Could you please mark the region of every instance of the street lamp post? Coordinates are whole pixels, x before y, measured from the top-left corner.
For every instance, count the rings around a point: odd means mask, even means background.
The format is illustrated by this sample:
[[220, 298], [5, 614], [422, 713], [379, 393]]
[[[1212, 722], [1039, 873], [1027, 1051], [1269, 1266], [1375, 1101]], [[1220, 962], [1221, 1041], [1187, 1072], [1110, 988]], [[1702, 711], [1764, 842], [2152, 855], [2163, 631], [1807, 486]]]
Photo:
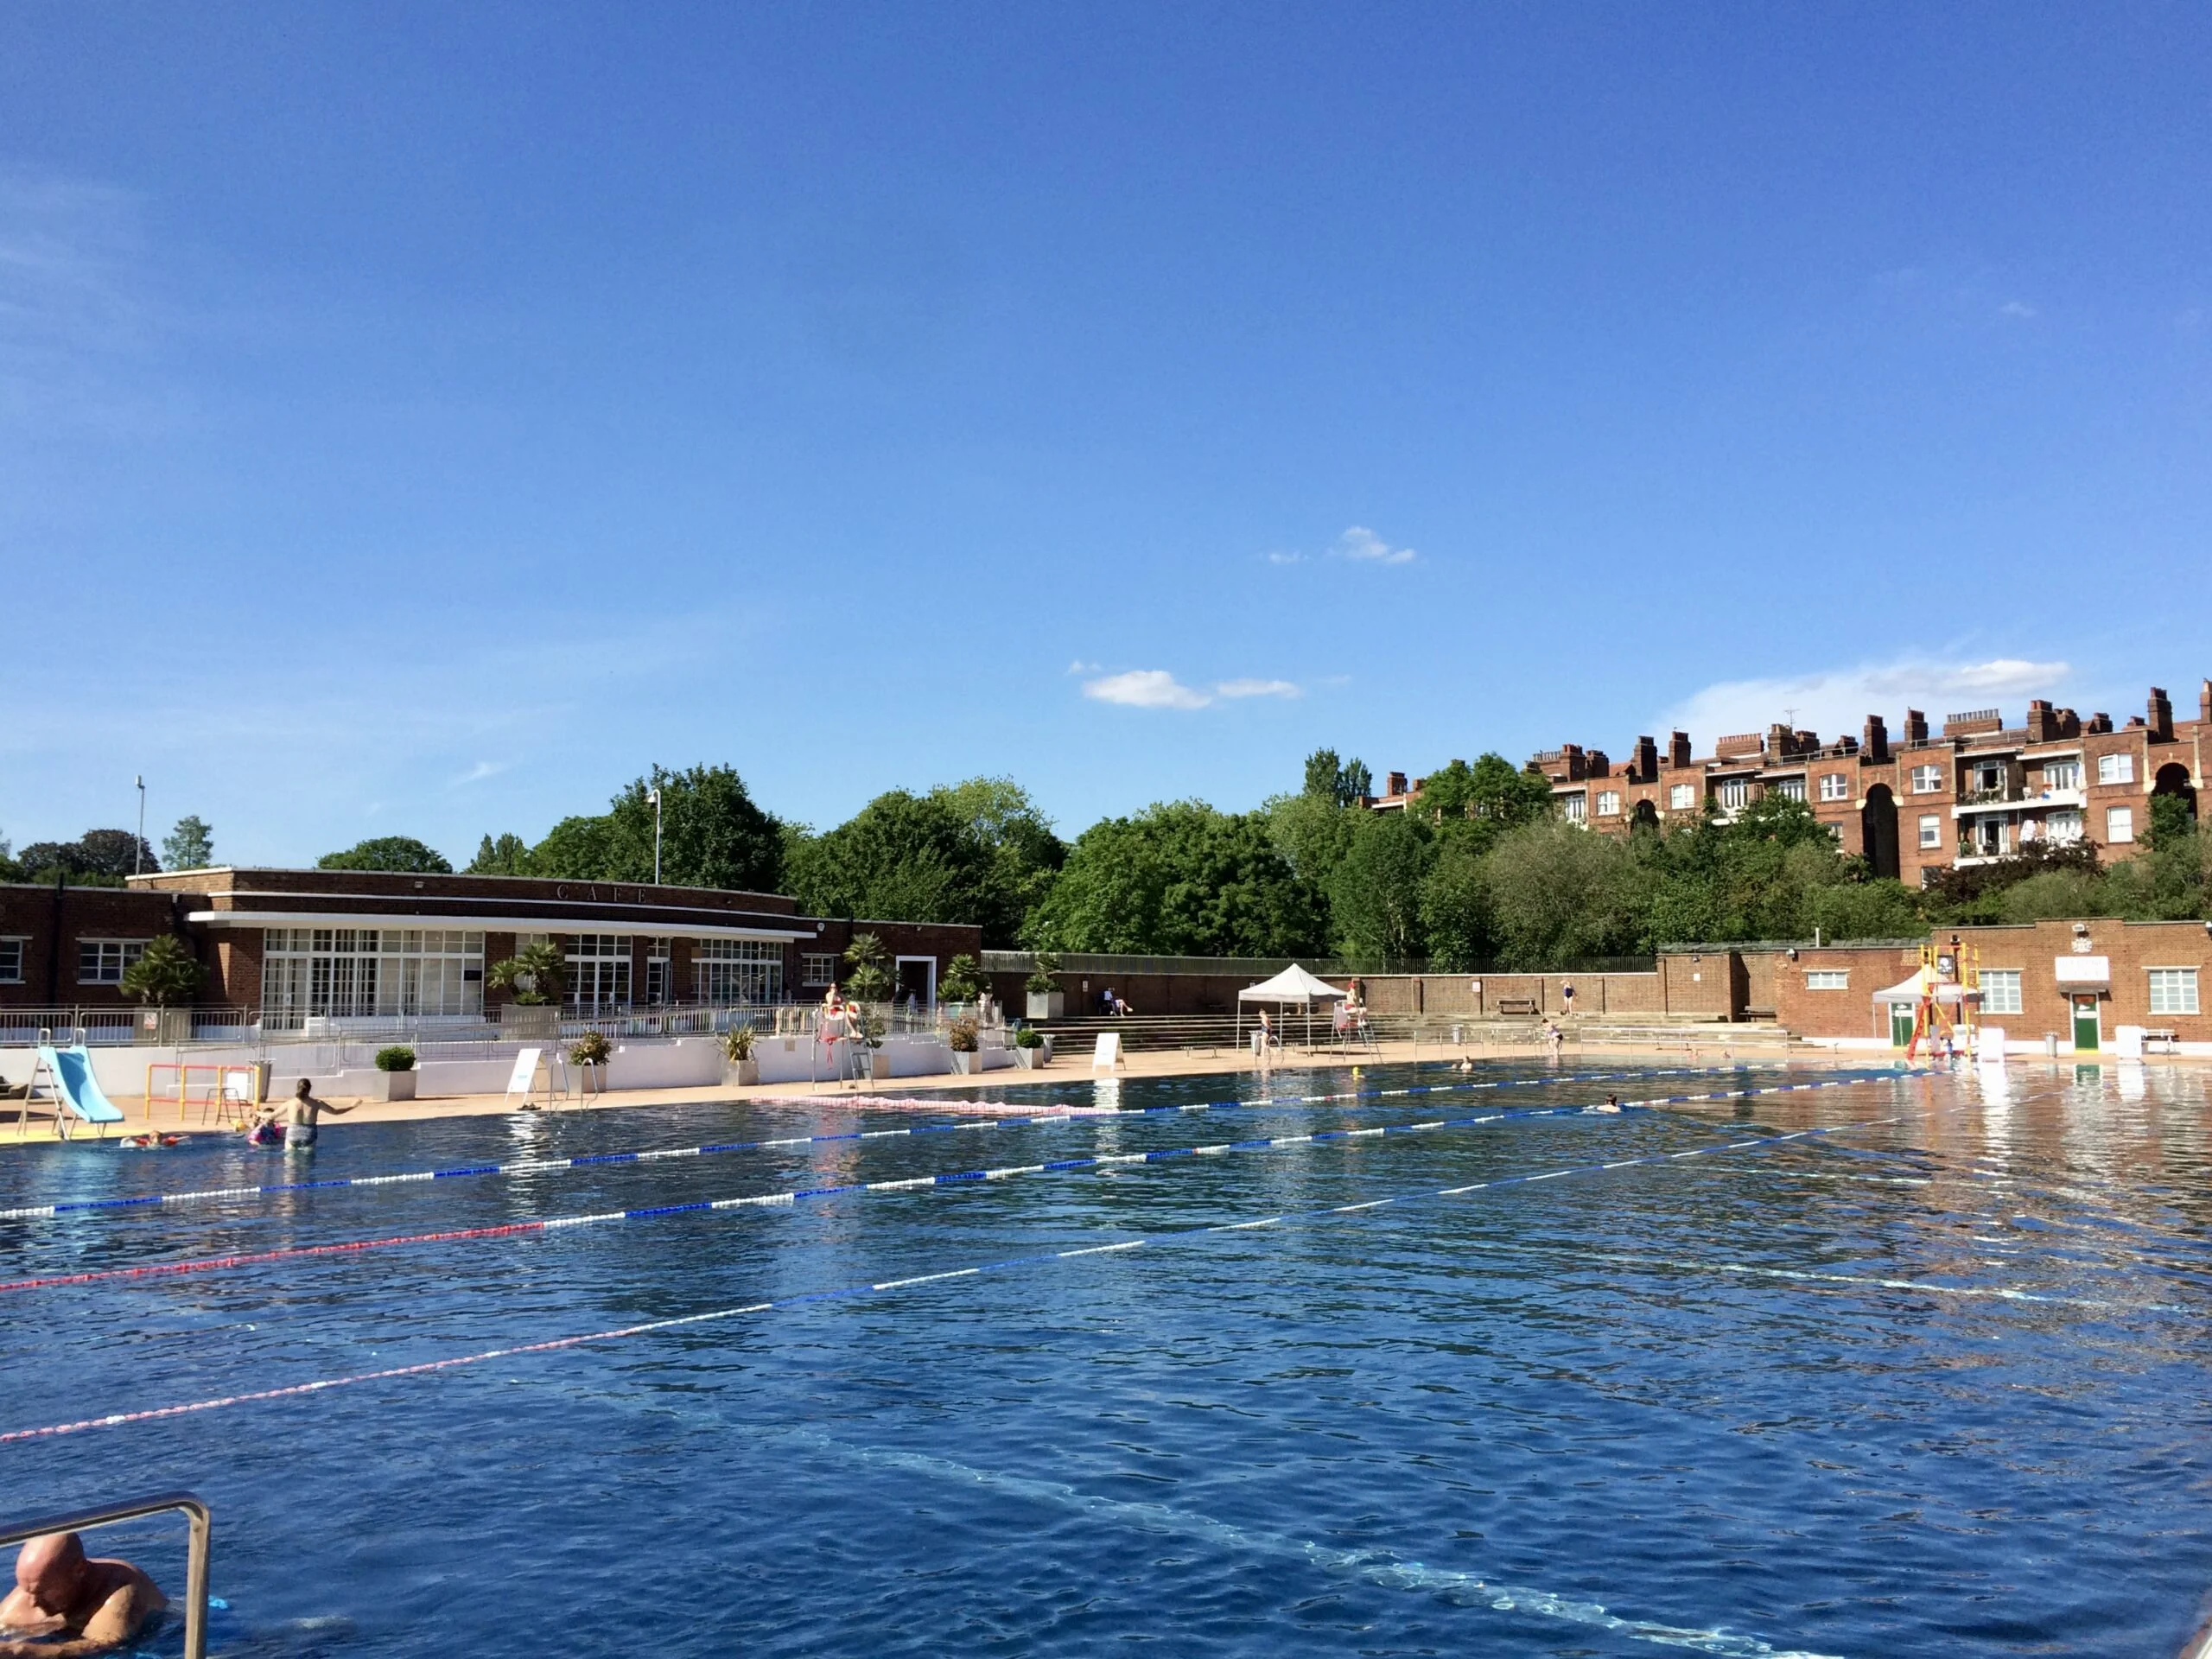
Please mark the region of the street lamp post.
[[139, 799], [137, 838], [134, 847], [134, 875], [142, 874], [144, 839], [146, 793], [143, 774], [138, 774], [135, 779]]
[[659, 787], [656, 785], [649, 790], [647, 798], [655, 809], [654, 885], [658, 887], [661, 883], [662, 842], [662, 795]]

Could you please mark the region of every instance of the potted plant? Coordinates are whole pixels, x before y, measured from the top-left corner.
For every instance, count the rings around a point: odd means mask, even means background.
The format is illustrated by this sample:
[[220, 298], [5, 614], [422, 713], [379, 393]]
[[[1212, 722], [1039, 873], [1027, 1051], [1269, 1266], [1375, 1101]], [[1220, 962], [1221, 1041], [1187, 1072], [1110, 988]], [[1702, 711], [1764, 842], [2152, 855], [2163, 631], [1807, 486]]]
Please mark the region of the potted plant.
[[374, 1057], [374, 1064], [379, 1075], [380, 1090], [374, 1097], [388, 1102], [416, 1099], [416, 1051], [402, 1044], [380, 1048]]
[[151, 939], [138, 959], [123, 971], [119, 986], [124, 994], [135, 996], [149, 1009], [139, 1022], [140, 1041], [177, 1044], [191, 1040], [191, 1008], [174, 1005], [190, 1002], [206, 971], [186, 942], [174, 935], [162, 935]]
[[950, 958], [939, 982], [938, 991], [942, 1001], [956, 1004], [974, 1002], [982, 989], [980, 965], [972, 955], [960, 952]]
[[1026, 1014], [1030, 1020], [1064, 1018], [1065, 1011], [1065, 995], [1057, 979], [1060, 963], [1057, 953], [1039, 952], [1034, 960], [1034, 965], [1026, 982]]
[[982, 1071], [978, 1024], [972, 1016], [963, 1016], [952, 1020], [948, 1027], [947, 1039], [955, 1072], [963, 1075], [979, 1074]]
[[842, 955], [849, 969], [845, 990], [852, 1000], [863, 1003], [887, 1002], [892, 997], [893, 982], [885, 964], [889, 954], [879, 938], [872, 933], [855, 934]]
[[734, 1025], [722, 1034], [721, 1043], [725, 1057], [725, 1084], [743, 1087], [753, 1086], [760, 1083], [760, 1063], [753, 1054], [754, 1033], [750, 1025]]
[[1013, 1054], [1016, 1065], [1023, 1069], [1036, 1069], [1049, 1063], [1050, 1054], [1044, 1034], [1032, 1026], [1023, 1025], [1014, 1032], [1013, 1040]]
[[584, 1093], [603, 1093], [606, 1090], [605, 1070], [611, 1057], [612, 1046], [605, 1034], [594, 1029], [587, 1031], [570, 1046], [568, 1054], [569, 1060], [583, 1073]]
[[566, 961], [558, 947], [545, 939], [524, 947], [516, 956], [492, 964], [485, 976], [487, 988], [512, 990], [512, 1001], [499, 1005], [499, 1021], [503, 1030], [524, 1039], [550, 1039], [557, 1034], [557, 1006], [565, 990]]

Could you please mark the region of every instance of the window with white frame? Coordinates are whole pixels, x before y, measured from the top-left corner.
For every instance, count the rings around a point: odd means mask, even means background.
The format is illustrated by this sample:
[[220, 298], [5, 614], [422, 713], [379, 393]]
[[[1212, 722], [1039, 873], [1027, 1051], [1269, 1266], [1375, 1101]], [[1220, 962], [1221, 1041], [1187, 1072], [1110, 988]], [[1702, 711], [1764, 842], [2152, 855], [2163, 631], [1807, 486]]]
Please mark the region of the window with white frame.
[[2078, 842], [2083, 836], [2084, 823], [2082, 812], [2077, 810], [2063, 810], [2050, 812], [2044, 819], [2044, 836], [2051, 842], [2062, 844]]
[[632, 1004], [632, 936], [588, 934], [575, 936], [569, 943], [566, 960], [568, 981], [564, 994], [567, 1006], [572, 1012], [588, 1016], [626, 1008]]
[[1849, 784], [1847, 775], [1841, 773], [1829, 773], [1821, 775], [1820, 787], [1820, 798], [1825, 802], [1841, 801], [1849, 798]]
[[1915, 793], [1939, 792], [1942, 787], [1942, 772], [1940, 766], [1934, 765], [1923, 765], [1912, 769], [1910, 775], [1910, 791]]
[[481, 1014], [485, 950], [483, 932], [466, 930], [407, 929], [282, 928], [264, 930], [261, 1007], [264, 1026], [294, 1028], [306, 1016], [347, 1018], [376, 1016], [472, 1017]]
[[1848, 989], [1849, 974], [1847, 969], [1808, 969], [1805, 976], [1806, 988], [1809, 991], [1843, 991]]
[[1720, 809], [1725, 811], [1738, 810], [1750, 804], [1751, 785], [1749, 779], [1732, 779], [1724, 780], [1718, 785], [1717, 795]]
[[1586, 794], [1576, 792], [1559, 797], [1562, 817], [1568, 823], [1576, 823], [1586, 822], [1587, 804]]
[[1942, 843], [1942, 821], [1938, 815], [1922, 815], [1918, 820], [1918, 846], [1923, 849], [1939, 849]]
[[1669, 792], [1669, 810], [1680, 810], [1694, 809], [1697, 804], [1697, 792], [1694, 785], [1679, 783], [1670, 785]]
[[1774, 780], [1768, 785], [1769, 792], [1787, 799], [1802, 802], [1807, 798], [1806, 783], [1802, 777], [1790, 777]]
[[142, 957], [149, 941], [145, 939], [79, 939], [79, 968], [78, 982], [81, 984], [119, 984], [124, 970]]
[[2043, 784], [2045, 788], [2054, 790], [2069, 790], [2080, 788], [2082, 781], [2082, 764], [2077, 759], [2069, 759], [2061, 760], [2047, 760], [2043, 764]]
[[672, 939], [666, 937], [649, 938], [646, 961], [646, 1002], [652, 1006], [664, 1005], [672, 999]]
[[2132, 842], [2134, 839], [2133, 808], [2128, 807], [2112, 807], [2106, 810], [2107, 844], [2124, 844]]
[[1984, 969], [1980, 975], [1980, 984], [1982, 994], [1981, 1010], [1986, 1014], [2018, 1015], [2023, 1012], [2020, 970]]
[[2154, 1015], [2196, 1015], [2200, 1010], [2196, 968], [2154, 968], [2148, 970], [2151, 1014]]
[[2133, 756], [2130, 752], [2100, 755], [2097, 760], [2097, 782], [2101, 785], [2124, 784], [2133, 780]]
[[1596, 798], [1596, 813], [1602, 817], [1616, 817], [1619, 815], [1621, 805], [1621, 797], [1619, 792], [1615, 791], [1599, 791]]
[[839, 957], [836, 953], [804, 953], [801, 958], [803, 984], [810, 987], [825, 986], [836, 982]]
[[696, 994], [699, 1001], [717, 1005], [775, 1002], [782, 999], [784, 986], [784, 951], [780, 941], [738, 938], [717, 938], [696, 941], [693, 949]]
[[20, 984], [23, 982], [23, 969], [26, 939], [20, 937], [0, 937], [0, 984]]

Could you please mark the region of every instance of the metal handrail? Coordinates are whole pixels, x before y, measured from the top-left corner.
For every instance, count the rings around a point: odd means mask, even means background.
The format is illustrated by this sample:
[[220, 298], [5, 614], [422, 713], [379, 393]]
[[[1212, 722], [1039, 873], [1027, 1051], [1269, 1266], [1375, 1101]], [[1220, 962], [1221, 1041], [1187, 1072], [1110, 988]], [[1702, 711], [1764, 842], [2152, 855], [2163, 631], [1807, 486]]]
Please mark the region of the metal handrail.
[[175, 1510], [185, 1513], [189, 1525], [188, 1582], [184, 1598], [184, 1659], [205, 1659], [212, 1518], [208, 1504], [194, 1493], [179, 1491], [13, 1522], [0, 1522], [0, 1547], [51, 1534], [79, 1531]]

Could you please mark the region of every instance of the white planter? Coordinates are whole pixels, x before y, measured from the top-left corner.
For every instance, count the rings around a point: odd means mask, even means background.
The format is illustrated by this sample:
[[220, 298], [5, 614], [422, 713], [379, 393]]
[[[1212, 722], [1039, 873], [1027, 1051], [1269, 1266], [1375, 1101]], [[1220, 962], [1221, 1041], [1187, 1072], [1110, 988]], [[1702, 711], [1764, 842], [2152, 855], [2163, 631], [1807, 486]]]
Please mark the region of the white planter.
[[1012, 1049], [1015, 1066], [1020, 1069], [1038, 1070], [1049, 1062], [1049, 1052], [1043, 1047], [1030, 1048], [1017, 1046]]
[[869, 1052], [868, 1065], [868, 1080], [873, 1081], [885, 1081], [890, 1079], [892, 1073], [890, 1055], [880, 1050]]
[[756, 1086], [760, 1081], [760, 1061], [755, 1058], [748, 1057], [743, 1059], [725, 1059], [723, 1082], [728, 1085], [741, 1087]]
[[982, 1054], [976, 1052], [951, 1051], [950, 1055], [954, 1073], [963, 1075], [979, 1075], [983, 1069]]
[[1026, 1017], [1032, 1021], [1065, 1017], [1065, 993], [1057, 990], [1049, 993], [1026, 992]]
[[385, 1102], [410, 1101], [416, 1098], [416, 1074], [411, 1069], [404, 1071], [378, 1071], [374, 1074], [378, 1084], [369, 1097]]

